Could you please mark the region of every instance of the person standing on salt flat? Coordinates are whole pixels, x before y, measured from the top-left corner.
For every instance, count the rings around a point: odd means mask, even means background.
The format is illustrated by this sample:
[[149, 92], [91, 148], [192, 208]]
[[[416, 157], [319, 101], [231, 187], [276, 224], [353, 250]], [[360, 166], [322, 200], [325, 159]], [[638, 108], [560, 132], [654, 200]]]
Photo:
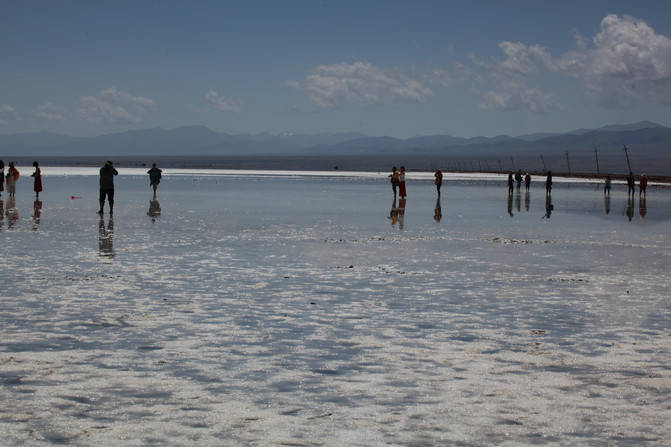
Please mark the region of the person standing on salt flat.
[[152, 186], [154, 195], [154, 201], [156, 198], [156, 194], [158, 185], [162, 177], [162, 170], [158, 168], [154, 162], [151, 169], [146, 172], [149, 174], [150, 182], [150, 186]]
[[529, 191], [530, 188], [531, 178], [530, 174], [527, 172], [524, 178], [525, 183], [526, 191]]
[[2, 160], [0, 160], [0, 198], [2, 194], [1, 194], [4, 190], [4, 180], [5, 182], [4, 176], [5, 178], [4, 171], [4, 161]]
[[11, 160], [9, 163], [9, 168], [7, 172], [6, 179], [8, 193], [10, 198], [15, 196], [16, 188], [16, 183], [19, 178], [20, 173], [15, 167], [15, 163]]
[[34, 161], [33, 165], [35, 169], [34, 173], [30, 176], [34, 177], [34, 191], [36, 194], [36, 200], [40, 199], [39, 198], [39, 193], [43, 190], [41, 176], [41, 171], [39, 167], [38, 161]]
[[397, 195], [397, 188], [399, 184], [399, 179], [400, 175], [395, 165], [392, 169], [392, 174], [388, 177], [390, 177], [391, 185], [394, 193], [394, 197], [398, 196]]
[[547, 195], [551, 194], [552, 186], [552, 172], [550, 171], [548, 171], [546, 179], [546, 195]]
[[405, 174], [405, 170], [404, 166], [401, 166], [400, 170], [399, 181], [399, 196], [404, 199], [407, 195], [406, 191]]
[[508, 190], [509, 194], [512, 194], [514, 187], [514, 183], [513, 174], [511, 173], [509, 173], [508, 178]]
[[117, 171], [113, 166], [113, 161], [108, 160], [100, 170], [100, 196], [99, 200], [100, 204], [99, 214], [102, 215], [105, 201], [105, 197], [107, 197], [111, 214], [113, 214], [114, 196], [114, 176], [118, 175]]
[[434, 183], [435, 183], [438, 196], [440, 196], [443, 176], [442, 172], [440, 169], [436, 169], [434, 176], [435, 176], [435, 180]]
[[605, 181], [604, 190], [604, 195], [610, 195], [612, 184], [611, 176], [608, 174], [606, 177]]
[[647, 184], [648, 181], [647, 176], [644, 172], [640, 178], [639, 185], [639, 196], [640, 198], [642, 193], [645, 198], [646, 194]]
[[635, 193], [635, 179], [633, 174], [630, 170], [629, 174], [626, 179], [627, 180], [628, 190], [628, 194], [634, 195]]

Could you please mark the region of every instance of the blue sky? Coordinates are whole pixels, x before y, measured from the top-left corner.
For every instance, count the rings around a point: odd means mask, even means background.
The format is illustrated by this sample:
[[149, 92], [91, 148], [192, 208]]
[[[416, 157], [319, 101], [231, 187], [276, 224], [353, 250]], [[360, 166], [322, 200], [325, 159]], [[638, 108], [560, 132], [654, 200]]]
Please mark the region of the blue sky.
[[201, 125], [229, 133], [288, 132], [310, 133], [350, 131], [399, 137], [443, 133], [459, 136], [519, 134], [649, 120], [671, 126], [671, 3], [658, 1], [504, 2], [393, 1], [151, 2], [1, 1], [0, 6], [0, 134], [44, 130], [76, 135], [92, 135], [138, 128]]

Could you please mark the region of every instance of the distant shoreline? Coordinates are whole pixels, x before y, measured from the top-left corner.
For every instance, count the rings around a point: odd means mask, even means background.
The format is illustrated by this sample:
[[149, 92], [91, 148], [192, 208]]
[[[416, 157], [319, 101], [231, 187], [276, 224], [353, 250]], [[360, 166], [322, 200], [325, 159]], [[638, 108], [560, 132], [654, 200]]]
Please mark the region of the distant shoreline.
[[[325, 171], [372, 172], [387, 173], [394, 166], [405, 164], [408, 172], [431, 172], [437, 168], [449, 173], [470, 174], [474, 173], [493, 174], [505, 174], [518, 170], [508, 166], [502, 166], [501, 170], [493, 168], [490, 161], [456, 159], [415, 155], [400, 156], [396, 155], [382, 156], [350, 156], [335, 155], [331, 156], [246, 156], [224, 157], [200, 156], [132, 156], [88, 157], [74, 156], [36, 157], [23, 156], [10, 158], [16, 161], [19, 167], [29, 168], [34, 160], [38, 160], [41, 166], [70, 167], [99, 167], [110, 157], [119, 168], [149, 168], [154, 161], [160, 168], [187, 169], [261, 170], [274, 171]], [[626, 164], [622, 163], [615, 165], [604, 164], [597, 175], [591, 162], [582, 162], [578, 159], [572, 166], [570, 174], [560, 163], [548, 164], [555, 178], [565, 177], [589, 179], [605, 179], [606, 174], [610, 174], [613, 180], [624, 180], [627, 174]], [[643, 172], [647, 173], [650, 181], [660, 183], [671, 183], [670, 170], [658, 163], [636, 160], [632, 168], [637, 179]], [[545, 176], [545, 171], [531, 168], [532, 164], [521, 158], [515, 160], [516, 167], [536, 177]], [[642, 165], [649, 169], [636, 170], [636, 166]], [[559, 164], [559, 169], [552, 167]], [[529, 164], [529, 170], [524, 169]]]

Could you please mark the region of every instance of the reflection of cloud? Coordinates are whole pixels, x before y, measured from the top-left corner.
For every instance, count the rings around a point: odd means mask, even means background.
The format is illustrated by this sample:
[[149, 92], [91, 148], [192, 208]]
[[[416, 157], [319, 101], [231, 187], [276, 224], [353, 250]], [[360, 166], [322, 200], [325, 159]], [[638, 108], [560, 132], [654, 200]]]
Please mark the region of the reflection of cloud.
[[234, 112], [239, 113], [241, 110], [242, 101], [237, 100], [223, 96], [219, 96], [217, 92], [213, 90], [209, 90], [205, 96], [205, 100], [210, 104], [220, 111], [229, 112]]
[[4, 125], [8, 124], [8, 122], [16, 117], [16, 113], [14, 109], [14, 108], [7, 104], [0, 104], [0, 125]]
[[135, 96], [126, 92], [120, 91], [115, 88], [110, 88], [101, 91], [95, 96], [82, 96], [77, 105], [77, 112], [86, 120], [95, 122], [118, 123], [138, 123], [142, 121], [146, 115], [156, 109], [156, 104], [154, 100], [139, 96]]
[[65, 108], [54, 104], [50, 102], [38, 106], [34, 113], [32, 114], [38, 118], [44, 119], [48, 121], [63, 121], [66, 117], [67, 112]]
[[376, 104], [423, 103], [433, 94], [431, 90], [416, 80], [408, 78], [398, 73], [386, 72], [366, 62], [356, 62], [351, 64], [345, 63], [316, 66], [303, 82], [289, 81], [285, 85], [304, 90], [314, 104], [321, 107], [334, 107], [345, 104], [371, 105]]

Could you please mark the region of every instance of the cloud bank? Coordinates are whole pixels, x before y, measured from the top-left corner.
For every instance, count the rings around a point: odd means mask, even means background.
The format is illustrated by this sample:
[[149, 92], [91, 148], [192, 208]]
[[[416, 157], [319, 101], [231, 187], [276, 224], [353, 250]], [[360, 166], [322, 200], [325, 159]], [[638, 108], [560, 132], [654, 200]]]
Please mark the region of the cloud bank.
[[419, 81], [391, 71], [385, 71], [366, 62], [356, 62], [354, 63], [341, 63], [317, 66], [307, 75], [303, 82], [287, 81], [287, 85], [304, 91], [312, 103], [320, 107], [330, 108], [348, 104], [369, 105], [384, 105], [408, 103], [425, 103], [434, 93]]
[[110, 88], [101, 91], [94, 96], [82, 96], [76, 105], [76, 110], [80, 117], [91, 122], [115, 124], [136, 124], [142, 122], [147, 115], [156, 110], [156, 104], [154, 100], [145, 97], [133, 95], [115, 88]]
[[225, 112], [233, 112], [238, 113], [241, 111], [242, 101], [237, 100], [227, 97], [223, 96], [219, 96], [217, 92], [213, 90], [209, 90], [205, 96], [205, 100], [211, 105], [218, 110]]

